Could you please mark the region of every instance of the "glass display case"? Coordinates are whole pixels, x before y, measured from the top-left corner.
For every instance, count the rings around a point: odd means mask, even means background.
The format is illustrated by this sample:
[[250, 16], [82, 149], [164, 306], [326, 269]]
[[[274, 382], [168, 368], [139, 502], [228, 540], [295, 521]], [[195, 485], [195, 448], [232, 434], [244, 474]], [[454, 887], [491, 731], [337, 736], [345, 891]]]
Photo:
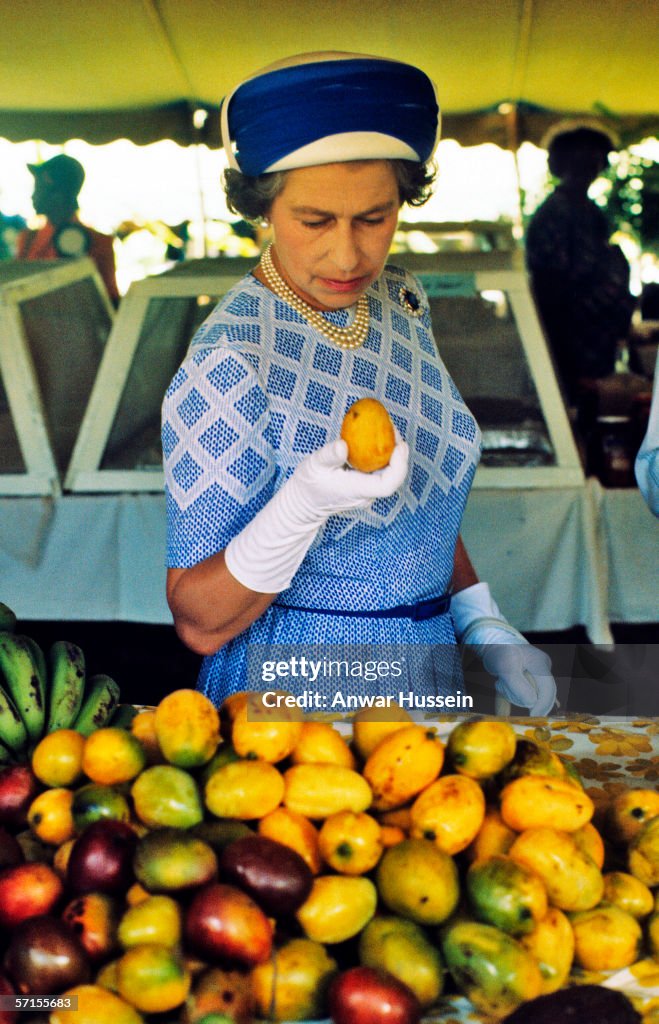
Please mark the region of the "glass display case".
[[[419, 275], [430, 299], [434, 331], [442, 357], [483, 431], [483, 458], [476, 476], [476, 486], [567, 486], [584, 482], [582, 468], [553, 367], [535, 311], [524, 270], [519, 266], [519, 254], [502, 243], [477, 252], [397, 253], [391, 258]], [[195, 330], [222, 295], [254, 265], [254, 259], [222, 258], [193, 260], [133, 285], [123, 299], [112, 330], [65, 481], [65, 488], [74, 491], [159, 491], [163, 486], [160, 440], [160, 410], [164, 392], [184, 356]]]
[[583, 469], [556, 374], [529, 289], [527, 277], [516, 252], [495, 251], [425, 254], [399, 253], [394, 259], [419, 277], [429, 297], [434, 334], [441, 357], [479, 423], [483, 437], [483, 453], [474, 484], [478, 487], [574, 486], [584, 482]]
[[93, 262], [88, 258], [68, 261], [8, 261], [0, 263], [0, 494], [44, 495], [58, 492], [72, 453], [113, 320], [114, 312]]
[[122, 300], [97, 377], [65, 480], [65, 489], [79, 492], [158, 491], [163, 489], [162, 458], [160, 439], [160, 410], [165, 391], [183, 359], [195, 331], [226, 291], [254, 266], [255, 260], [237, 257], [193, 260], [176, 266], [159, 275], [134, 283]]

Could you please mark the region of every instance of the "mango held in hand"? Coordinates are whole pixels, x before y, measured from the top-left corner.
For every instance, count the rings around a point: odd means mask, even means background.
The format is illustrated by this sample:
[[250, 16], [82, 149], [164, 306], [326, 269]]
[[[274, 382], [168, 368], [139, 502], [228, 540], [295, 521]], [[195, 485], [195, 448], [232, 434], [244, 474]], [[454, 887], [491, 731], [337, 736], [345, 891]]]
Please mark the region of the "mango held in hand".
[[348, 462], [353, 468], [362, 472], [372, 472], [388, 465], [396, 442], [393, 424], [386, 409], [376, 398], [362, 398], [355, 402], [346, 412], [341, 429], [341, 438], [348, 444]]

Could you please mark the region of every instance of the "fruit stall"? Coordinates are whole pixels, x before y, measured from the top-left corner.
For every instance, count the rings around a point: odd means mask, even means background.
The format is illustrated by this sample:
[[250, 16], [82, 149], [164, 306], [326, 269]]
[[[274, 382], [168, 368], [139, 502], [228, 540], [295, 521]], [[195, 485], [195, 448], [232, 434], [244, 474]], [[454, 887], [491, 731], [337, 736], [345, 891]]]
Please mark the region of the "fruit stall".
[[651, 1021], [659, 992], [659, 790], [659, 727], [656, 720], [599, 719], [591, 715], [562, 720], [414, 717], [403, 708], [365, 709], [339, 719], [306, 713], [282, 690], [274, 702], [253, 693], [235, 693], [217, 710], [201, 693], [183, 686], [149, 708], [123, 704], [118, 683], [103, 674], [87, 677], [84, 650], [64, 640], [43, 651], [3, 604], [0, 637], [0, 1021], [63, 1024], [249, 1024], [253, 1021], [333, 1021], [337, 1024], [417, 1024], [421, 1019], [456, 1024], [551, 1022], [586, 998], [613, 1022]]

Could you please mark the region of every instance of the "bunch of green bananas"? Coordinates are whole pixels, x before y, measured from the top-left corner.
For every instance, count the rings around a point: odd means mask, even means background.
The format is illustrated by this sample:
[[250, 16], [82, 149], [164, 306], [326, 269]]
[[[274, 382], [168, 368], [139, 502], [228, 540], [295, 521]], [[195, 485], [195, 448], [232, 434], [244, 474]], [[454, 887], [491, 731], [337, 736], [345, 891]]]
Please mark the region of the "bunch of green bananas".
[[16, 617], [10, 608], [0, 602], [0, 764], [29, 760], [31, 751], [44, 734], [63, 728], [71, 728], [87, 736], [93, 731], [108, 724], [119, 703], [119, 687], [113, 679], [103, 673], [86, 678], [84, 652], [76, 644], [64, 641], [54, 641], [47, 655], [31, 637], [16, 634]]

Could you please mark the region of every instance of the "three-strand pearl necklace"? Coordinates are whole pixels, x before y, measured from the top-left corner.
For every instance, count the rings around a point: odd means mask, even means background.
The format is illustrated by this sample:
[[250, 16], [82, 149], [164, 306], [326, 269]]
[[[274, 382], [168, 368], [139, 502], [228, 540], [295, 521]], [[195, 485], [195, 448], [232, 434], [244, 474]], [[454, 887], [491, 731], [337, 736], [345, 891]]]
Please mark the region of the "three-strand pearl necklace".
[[359, 348], [365, 341], [368, 333], [369, 321], [369, 309], [367, 296], [362, 294], [357, 303], [353, 322], [348, 327], [341, 327], [330, 322], [316, 309], [306, 302], [291, 289], [278, 272], [272, 261], [271, 244], [264, 250], [259, 264], [269, 288], [279, 297], [285, 301], [323, 336], [341, 348], [348, 350]]

